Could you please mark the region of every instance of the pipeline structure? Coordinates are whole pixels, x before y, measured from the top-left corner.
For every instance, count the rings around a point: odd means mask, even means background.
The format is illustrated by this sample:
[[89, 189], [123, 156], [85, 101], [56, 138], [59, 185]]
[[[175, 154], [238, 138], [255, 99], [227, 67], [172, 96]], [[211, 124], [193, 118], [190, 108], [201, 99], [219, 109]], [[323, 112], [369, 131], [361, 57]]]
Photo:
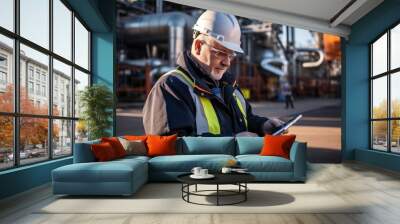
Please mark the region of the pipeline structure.
[[[340, 37], [308, 31], [313, 42], [304, 47], [296, 43], [296, 28], [238, 17], [242, 32], [242, 47], [246, 53], [239, 56], [233, 61], [229, 72], [234, 74], [246, 96], [251, 100], [282, 100], [281, 87], [286, 84], [290, 85], [295, 96], [316, 97], [340, 97], [340, 78], [341, 68]], [[146, 97], [155, 81], [162, 75], [176, 66], [176, 59], [181, 52], [190, 48], [192, 41], [192, 28], [197, 18], [204, 10], [162, 1], [139, 1], [117, 0], [117, 23], [118, 29], [117, 42], [118, 54], [117, 95], [119, 101], [143, 101]]]

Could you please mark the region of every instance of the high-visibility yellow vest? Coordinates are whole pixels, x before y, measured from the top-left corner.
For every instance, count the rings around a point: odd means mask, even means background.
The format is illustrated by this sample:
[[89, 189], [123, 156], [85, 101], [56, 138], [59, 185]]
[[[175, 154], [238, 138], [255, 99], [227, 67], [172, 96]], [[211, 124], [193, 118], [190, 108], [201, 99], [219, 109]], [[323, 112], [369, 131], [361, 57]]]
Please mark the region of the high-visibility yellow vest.
[[[216, 135], [221, 134], [221, 130], [217, 115], [215, 110], [210, 100], [206, 97], [197, 95], [193, 91], [195, 84], [187, 75], [180, 70], [176, 69], [167, 74], [171, 74], [176, 73], [181, 80], [190, 87], [189, 90], [192, 97], [194, 101], [196, 108], [196, 122], [197, 134], [201, 135], [203, 133], [211, 133]], [[247, 129], [247, 122], [246, 109], [245, 111], [246, 106], [245, 101], [243, 97], [237, 89], [233, 94], [233, 95], [240, 110], [242, 115]]]

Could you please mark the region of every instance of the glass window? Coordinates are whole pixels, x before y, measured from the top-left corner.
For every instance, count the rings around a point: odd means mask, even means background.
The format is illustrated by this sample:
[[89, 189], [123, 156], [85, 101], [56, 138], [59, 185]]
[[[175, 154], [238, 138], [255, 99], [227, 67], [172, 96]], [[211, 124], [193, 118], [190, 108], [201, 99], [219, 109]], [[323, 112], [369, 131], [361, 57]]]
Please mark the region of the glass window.
[[29, 79], [33, 80], [34, 79], [34, 75], [33, 68], [32, 66], [29, 66], [28, 75], [29, 73]]
[[[6, 58], [13, 59], [13, 48], [14, 50], [13, 40], [4, 36], [0, 34], [0, 77], [0, 112], [14, 112], [14, 84], [13, 79], [14, 81], [14, 75], [12, 63]], [[1, 8], [0, 11], [1, 14]]]
[[7, 83], [7, 74], [3, 71], [0, 70], [0, 85], [4, 86], [5, 87]]
[[9, 116], [1, 116], [0, 114], [0, 122], [1, 126], [0, 131], [0, 170], [8, 168], [13, 166], [14, 162], [14, 156], [13, 147], [14, 149], [13, 140], [14, 134], [13, 117]]
[[373, 76], [380, 74], [387, 71], [387, 34], [384, 34], [383, 36], [379, 38], [376, 42], [373, 43], [372, 48], [373, 55], [372, 56], [372, 64]]
[[79, 20], [75, 17], [75, 63], [88, 70], [89, 70], [89, 33]]
[[373, 117], [371, 117], [375, 119], [378, 118], [386, 118], [388, 117], [387, 112], [387, 77], [385, 76], [373, 80], [372, 92], [373, 109], [372, 107], [373, 113]]
[[83, 90], [89, 85], [89, 75], [80, 71], [81, 70], [75, 69], [75, 117], [79, 117], [81, 113], [80, 102], [80, 95]]
[[400, 118], [400, 88], [399, 90], [400, 84], [400, 72], [398, 72], [394, 74], [391, 74], [391, 116], [393, 118]]
[[373, 149], [384, 151], [387, 151], [387, 121], [376, 121], [372, 122], [372, 126], [373, 140], [372, 138], [373, 144]]
[[[21, 82], [20, 89], [20, 105], [21, 113], [28, 114], [33, 114], [48, 115], [48, 97], [43, 97], [43, 95], [48, 96], [47, 91], [47, 87], [44, 95], [39, 84], [41, 75], [40, 70], [48, 74], [48, 60], [49, 62], [48, 56], [33, 49], [22, 44], [21, 45], [21, 55], [25, 55], [21, 59], [20, 63], [21, 69], [20, 78]], [[34, 66], [37, 73], [37, 79], [39, 79], [36, 85], [35, 95], [29, 95], [25, 82], [26, 78], [26, 61], [29, 61], [30, 65]], [[34, 99], [38, 100], [39, 98], [43, 102], [39, 105], [34, 105], [30, 103], [29, 99]], [[48, 80], [46, 80], [45, 85], [48, 86]]]
[[391, 121], [391, 151], [396, 153], [400, 153], [400, 120], [395, 120]]
[[0, 68], [7, 68], [7, 55], [1, 54], [0, 55]]
[[88, 140], [88, 130], [86, 122], [83, 120], [77, 120], [79, 121], [75, 121], [75, 142], [83, 142]]
[[[72, 70], [71, 66], [65, 64], [55, 59], [53, 59], [53, 68], [54, 66], [53, 73], [54, 82], [53, 87], [54, 91], [53, 98], [53, 102], [55, 102], [59, 103], [58, 100], [58, 91], [60, 88], [60, 94], [67, 97], [67, 102], [63, 101], [65, 99], [61, 98], [62, 101], [64, 104], [53, 105], [53, 114], [56, 115], [60, 115], [68, 117], [72, 117], [72, 93], [71, 89], [66, 89], [58, 85], [64, 85], [64, 83], [72, 83]], [[66, 110], [65, 113], [67, 114], [61, 114], [60, 107], [65, 106]]]
[[53, 0], [53, 39], [54, 37], [53, 44], [53, 48], [54, 52], [67, 59], [71, 61], [72, 35], [72, 26], [71, 22], [72, 16], [72, 12], [59, 0]]
[[44, 96], [45, 98], [46, 94], [46, 86], [42, 86], [42, 96]]
[[40, 81], [40, 70], [36, 69], [36, 76], [35, 76], [37, 81]]
[[31, 82], [28, 82], [28, 88], [29, 90], [28, 89], [29, 94], [33, 94], [34, 92], [34, 86], [33, 82], [29, 81]]
[[0, 3], [0, 26], [11, 31], [14, 31], [14, 24], [13, 20], [14, 16], [14, 0], [1, 0]]
[[21, 117], [20, 120], [20, 153], [19, 151], [20, 157], [20, 164], [25, 164], [34, 163], [40, 161], [49, 159], [48, 148], [48, 119], [38, 118], [25, 117]]
[[[0, 0], [0, 112], [12, 113], [0, 115], [0, 170], [7, 169], [22, 165], [48, 160], [51, 154], [54, 158], [71, 155], [73, 151], [73, 145], [74, 139], [87, 140], [86, 125], [82, 124], [76, 129], [74, 116], [80, 116], [79, 99], [79, 93], [90, 84], [90, 33], [74, 14], [73, 10], [68, 5], [68, 1], [60, 0]], [[18, 56], [19, 60], [19, 74], [15, 74], [15, 49], [14, 42], [19, 42]], [[53, 53], [61, 57], [70, 63], [59, 61], [52, 57]], [[19, 93], [15, 94], [15, 76], [19, 81]], [[5, 29], [16, 34], [11, 38], [4, 34]], [[16, 2], [19, 6], [19, 18], [14, 14]], [[20, 127], [12, 127], [17, 119]], [[75, 137], [73, 128], [80, 131]], [[53, 107], [52, 114], [49, 114], [49, 106]], [[50, 90], [50, 77], [54, 81]], [[76, 72], [76, 77], [73, 81], [72, 72]], [[14, 135], [13, 131], [16, 128], [20, 131]], [[20, 108], [18, 113], [14, 112], [15, 107]], [[19, 145], [13, 145], [17, 138]], [[20, 99], [15, 99], [14, 95], [18, 95]], [[52, 96], [53, 105], [49, 105]], [[52, 127], [52, 132], [48, 133], [50, 127]], [[73, 102], [76, 98], [76, 108]], [[53, 43], [51, 50], [49, 44]], [[19, 30], [18, 35], [14, 30]], [[71, 46], [73, 41], [76, 46]], [[36, 115], [42, 115], [39, 119]], [[13, 158], [18, 156], [20, 160]], [[18, 25], [13, 23], [19, 21]], [[53, 74], [49, 73], [50, 69]], [[16, 151], [16, 155], [12, 154]]]
[[34, 0], [36, 1], [28, 0], [20, 0], [20, 32], [22, 36], [31, 41], [47, 49], [48, 49], [49, 45], [49, 0]]
[[53, 157], [59, 157], [69, 155], [73, 154], [72, 153], [72, 121], [70, 120], [62, 120], [58, 119], [53, 121]]
[[391, 30], [391, 47], [390, 51], [391, 59], [391, 69], [395, 69], [400, 67], [400, 24]]
[[39, 96], [40, 94], [40, 84], [36, 84], [36, 95]]
[[[372, 62], [371, 79], [371, 103], [372, 107], [371, 116], [371, 146], [373, 149], [395, 153], [400, 153], [400, 92], [398, 87], [400, 86], [400, 72], [395, 70], [400, 67], [400, 60], [398, 56], [400, 52], [400, 46], [399, 42], [400, 38], [400, 25], [398, 25], [389, 30], [373, 43], [370, 45]], [[387, 43], [389, 33], [390, 35], [389, 41], [391, 43], [388, 47]], [[388, 69], [388, 62], [390, 62], [390, 69]], [[391, 111], [387, 111], [389, 107]]]

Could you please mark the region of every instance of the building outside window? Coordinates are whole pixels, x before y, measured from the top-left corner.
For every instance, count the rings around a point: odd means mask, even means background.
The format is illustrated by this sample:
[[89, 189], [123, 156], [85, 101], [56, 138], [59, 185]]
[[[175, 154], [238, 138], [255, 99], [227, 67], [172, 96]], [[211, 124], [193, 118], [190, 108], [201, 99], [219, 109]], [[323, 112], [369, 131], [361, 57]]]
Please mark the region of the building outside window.
[[[79, 115], [73, 111], [71, 105], [79, 101], [78, 92], [64, 86], [83, 85], [89, 86], [89, 82], [81, 83], [81, 79], [88, 80], [91, 74], [90, 67], [90, 33], [87, 27], [62, 0], [36, 0], [34, 1], [19, 1], [19, 13], [12, 13], [13, 21], [19, 21], [17, 29], [10, 29], [0, 24], [7, 32], [0, 29], [0, 84], [10, 84], [12, 88], [0, 92], [0, 97], [7, 97], [8, 101], [0, 101], [0, 122], [4, 131], [0, 133], [0, 151], [4, 160], [0, 160], [0, 170], [15, 168], [23, 165], [41, 162], [52, 159], [72, 155], [74, 141], [87, 140], [86, 127], [81, 125], [77, 127]], [[17, 76], [20, 84], [19, 88], [15, 88], [13, 70], [7, 67], [19, 66], [19, 72]], [[13, 98], [15, 89], [19, 89], [21, 93], [17, 99]], [[62, 94], [62, 104], [57, 106], [57, 99]], [[53, 78], [53, 89], [49, 91], [50, 78]], [[20, 60], [16, 62], [12, 60], [15, 52]], [[18, 113], [14, 111], [14, 103], [21, 109]], [[42, 133], [33, 138], [31, 132]], [[18, 133], [14, 134], [14, 125], [17, 125]], [[53, 55], [58, 55], [62, 60], [58, 61]], [[60, 79], [64, 82], [62, 87], [58, 85]], [[75, 73], [79, 73], [78, 77], [74, 79]], [[54, 106], [50, 104], [52, 96]], [[49, 48], [52, 41], [53, 49]], [[18, 48], [15, 48], [14, 44], [18, 44]], [[16, 35], [10, 35], [11, 31]], [[75, 55], [74, 61], [71, 55]], [[38, 10], [43, 13], [37, 14]]]
[[41, 92], [40, 91], [40, 84], [36, 84], [36, 95], [39, 96]]
[[400, 153], [400, 92], [399, 88], [400, 84], [400, 23], [389, 29], [370, 44], [371, 62], [371, 67], [370, 84], [371, 88], [370, 92], [371, 98], [371, 113], [370, 117], [371, 131], [371, 147], [373, 150], [377, 150], [394, 153]]
[[7, 74], [3, 71], [0, 70], [0, 84], [5, 85], [7, 84]]
[[3, 54], [0, 54], [0, 91], [5, 91], [5, 89], [7, 85], [7, 56]]
[[29, 81], [28, 84], [28, 93], [30, 94], [34, 94], [34, 85], [32, 81]]
[[46, 97], [46, 86], [42, 85], [42, 96]]
[[46, 83], [46, 74], [44, 73], [43, 72], [41, 76], [42, 78], [42, 83]]
[[32, 66], [29, 66], [28, 75], [29, 75], [29, 79], [33, 80], [34, 78], [34, 70]]
[[0, 68], [7, 68], [7, 59], [6, 55], [0, 54]]

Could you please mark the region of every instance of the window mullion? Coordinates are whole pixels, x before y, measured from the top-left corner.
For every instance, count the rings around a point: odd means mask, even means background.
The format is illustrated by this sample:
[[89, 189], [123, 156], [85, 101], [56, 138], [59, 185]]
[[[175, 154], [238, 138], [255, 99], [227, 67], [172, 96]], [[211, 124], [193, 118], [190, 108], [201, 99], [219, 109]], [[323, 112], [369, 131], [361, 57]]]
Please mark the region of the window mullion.
[[[387, 76], [388, 94], [387, 92], [388, 98], [388, 117], [391, 118], [392, 118], [391, 107], [391, 75], [389, 72]], [[390, 71], [390, 51], [391, 47], [390, 42], [391, 39], [390, 34], [391, 36], [390, 29], [389, 29], [387, 33], [387, 71]], [[391, 120], [389, 121], [388, 122], [388, 142], [389, 140], [388, 147], [388, 152], [391, 152], [392, 138], [391, 140], [392, 126], [392, 120]]]
[[[49, 85], [48, 86], [49, 109], [48, 110], [49, 116], [50, 116], [48, 120], [48, 145], [49, 159], [53, 159], [53, 137], [52, 139], [53, 133], [53, 118], [52, 120], [53, 112], [53, 77], [53, 59], [52, 55], [49, 55], [49, 62], [48, 81]], [[49, 48], [50, 52], [53, 52], [53, 0], [49, 0]]]
[[[20, 104], [19, 106], [20, 98], [20, 42], [18, 38], [15, 38], [14, 41], [14, 79], [14, 112], [15, 112], [14, 117], [14, 136], [13, 134], [14, 142], [14, 166], [19, 166], [20, 162], [19, 148], [20, 142], [20, 118], [15, 115], [15, 114], [19, 114], [20, 110]], [[19, 18], [20, 0], [15, 0], [14, 4], [14, 29], [17, 35], [19, 35], [20, 29], [20, 20]]]
[[[72, 99], [71, 112], [71, 117], [75, 118], [75, 23], [74, 19], [75, 17], [75, 13], [76, 12], [72, 11], [71, 19], [72, 27], [71, 31], [72, 29], [71, 36], [72, 34], [71, 43], [72, 41], [71, 46], [72, 46], [71, 50], [72, 68], [71, 66], [72, 71], [71, 76], [71, 89], [72, 93], [71, 97]], [[71, 144], [72, 155], [74, 154], [75, 136], [75, 131], [76, 121], [72, 121]]]

